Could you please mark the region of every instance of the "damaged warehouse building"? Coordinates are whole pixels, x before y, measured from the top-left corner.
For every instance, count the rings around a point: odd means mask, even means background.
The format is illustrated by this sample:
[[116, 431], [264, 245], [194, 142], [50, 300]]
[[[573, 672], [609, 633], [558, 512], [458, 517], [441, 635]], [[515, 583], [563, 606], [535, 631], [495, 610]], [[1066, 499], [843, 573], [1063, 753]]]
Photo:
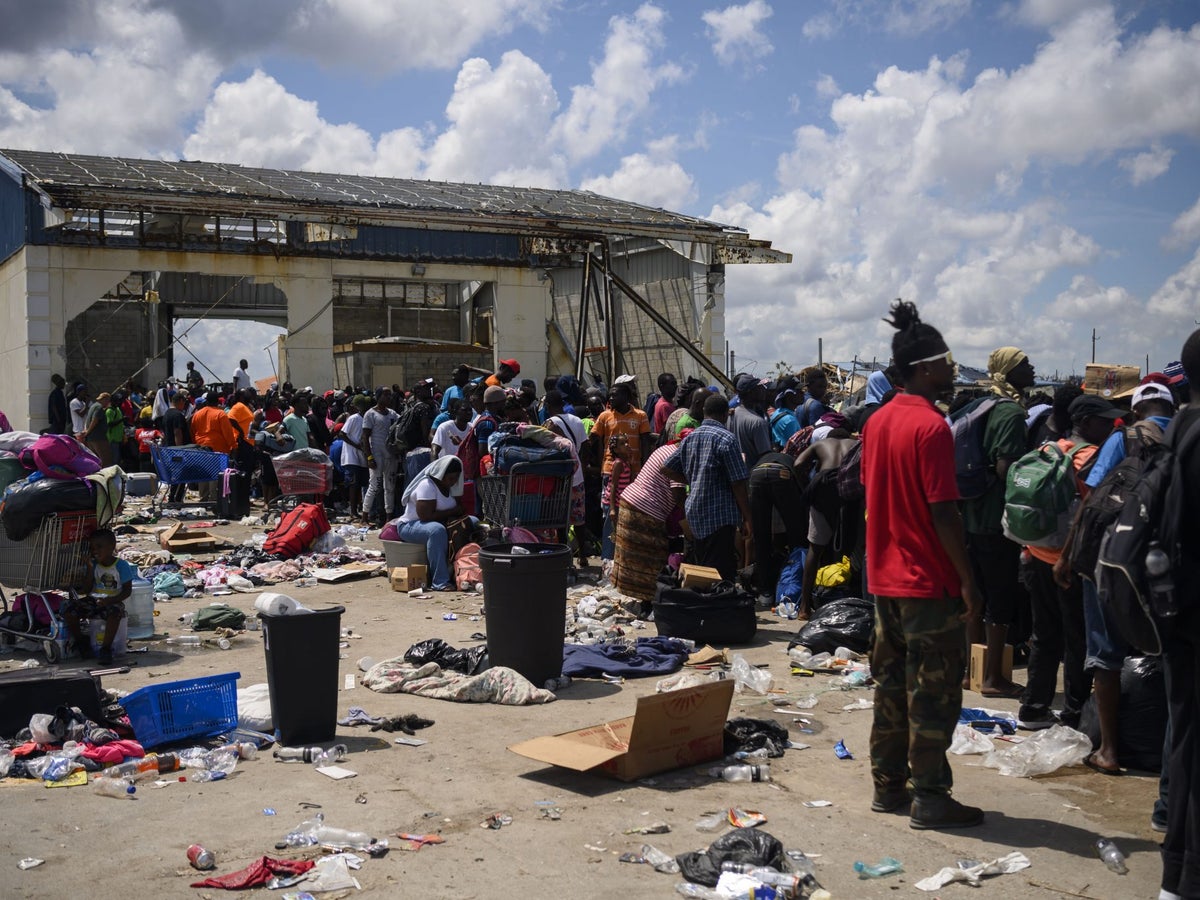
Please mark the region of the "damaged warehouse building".
[[[129, 159], [0, 149], [0, 300], [3, 304], [0, 404], [15, 428], [36, 431], [47, 426], [45, 399], [53, 372], [86, 384], [93, 393], [116, 388], [130, 378], [151, 387], [172, 373], [178, 319], [228, 319], [267, 322], [287, 330], [277, 343], [278, 379], [300, 385], [409, 383], [431, 373], [445, 382], [458, 363], [492, 369], [501, 356], [520, 359], [523, 376], [540, 381], [546, 373], [574, 372], [584, 380], [629, 372], [648, 385], [664, 369], [717, 381], [725, 379], [725, 265], [790, 262], [790, 256], [738, 228], [582, 191], [517, 188], [250, 168], [229, 164]], [[99, 328], [121, 340], [97, 340]]]

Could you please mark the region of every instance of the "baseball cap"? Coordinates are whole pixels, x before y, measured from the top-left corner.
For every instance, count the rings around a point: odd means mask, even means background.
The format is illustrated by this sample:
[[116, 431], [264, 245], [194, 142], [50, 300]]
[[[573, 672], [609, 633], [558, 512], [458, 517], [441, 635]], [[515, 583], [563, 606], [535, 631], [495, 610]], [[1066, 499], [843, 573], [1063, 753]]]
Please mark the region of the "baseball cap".
[[1068, 409], [1070, 417], [1073, 422], [1079, 422], [1090, 417], [1100, 417], [1115, 420], [1123, 414], [1120, 409], [1102, 398], [1085, 394], [1074, 399]]
[[735, 384], [735, 390], [740, 393], [748, 391], [752, 389], [759, 384], [759, 380], [756, 376], [746, 373], [741, 373], [736, 377]]
[[507, 398], [507, 393], [503, 387], [494, 385], [486, 388], [484, 395], [484, 404], [503, 401]]
[[515, 374], [519, 374], [521, 370], [519, 362], [514, 359], [508, 359], [506, 360], [500, 360], [499, 364], [507, 367]]
[[635, 383], [636, 381], [636, 376], [628, 374], [623, 374], [614, 379], [613, 386]]
[[1140, 385], [1144, 385], [1152, 383], [1165, 386], [1170, 384], [1169, 376], [1162, 372], [1151, 372], [1144, 376], [1140, 381]]
[[1142, 385], [1137, 388], [1133, 394], [1131, 404], [1135, 407], [1140, 403], [1146, 400], [1157, 399], [1164, 400], [1174, 406], [1174, 399], [1169, 388], [1155, 382], [1151, 382]]
[[1162, 373], [1168, 377], [1168, 383], [1172, 385], [1178, 384], [1187, 385], [1188, 379], [1180, 360], [1168, 363], [1164, 368]]

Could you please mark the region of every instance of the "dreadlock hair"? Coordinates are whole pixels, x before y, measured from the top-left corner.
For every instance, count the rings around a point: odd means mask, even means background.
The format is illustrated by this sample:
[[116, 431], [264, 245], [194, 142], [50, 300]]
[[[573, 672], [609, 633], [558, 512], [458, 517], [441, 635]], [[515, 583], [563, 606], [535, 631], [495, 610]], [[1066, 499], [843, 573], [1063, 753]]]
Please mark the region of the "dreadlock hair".
[[1069, 408], [1072, 401], [1083, 394], [1081, 387], [1075, 383], [1068, 382], [1057, 389], [1052, 402], [1053, 409], [1051, 414], [1055, 429], [1060, 436], [1066, 436], [1071, 433], [1072, 423]]
[[911, 374], [913, 362], [945, 351], [948, 347], [939, 331], [932, 326], [922, 322], [916, 307], [912, 302], [897, 299], [890, 307], [891, 316], [883, 320], [898, 331], [892, 341], [892, 354], [895, 362], [904, 376]]

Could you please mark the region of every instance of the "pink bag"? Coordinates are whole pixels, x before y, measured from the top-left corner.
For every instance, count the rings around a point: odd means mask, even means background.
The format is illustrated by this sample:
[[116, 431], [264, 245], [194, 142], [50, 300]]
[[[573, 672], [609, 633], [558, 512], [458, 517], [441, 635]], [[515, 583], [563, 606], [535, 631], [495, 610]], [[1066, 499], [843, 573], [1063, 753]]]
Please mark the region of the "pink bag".
[[40, 435], [35, 442], [20, 453], [20, 462], [29, 470], [35, 469], [48, 477], [58, 479], [67, 479], [94, 474], [101, 469], [101, 462], [94, 453], [70, 435], [54, 434]]
[[468, 591], [473, 590], [475, 585], [482, 581], [482, 573], [479, 557], [480, 545], [476, 543], [468, 543], [461, 548], [454, 559], [454, 580], [460, 591]]
[[62, 595], [51, 592], [41, 594], [33, 594], [21, 593], [13, 597], [11, 608], [13, 613], [25, 613], [32, 625], [37, 626], [50, 626], [52, 622], [51, 614], [57, 615], [64, 599]]

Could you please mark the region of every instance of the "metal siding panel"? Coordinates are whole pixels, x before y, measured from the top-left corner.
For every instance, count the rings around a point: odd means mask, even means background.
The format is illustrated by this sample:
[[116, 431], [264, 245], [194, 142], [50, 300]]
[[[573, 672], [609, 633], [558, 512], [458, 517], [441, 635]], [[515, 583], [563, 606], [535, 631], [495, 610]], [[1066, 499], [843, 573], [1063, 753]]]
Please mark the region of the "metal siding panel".
[[5, 260], [19, 250], [27, 242], [27, 227], [29, 216], [29, 202], [37, 200], [19, 184], [0, 174], [0, 260]]

